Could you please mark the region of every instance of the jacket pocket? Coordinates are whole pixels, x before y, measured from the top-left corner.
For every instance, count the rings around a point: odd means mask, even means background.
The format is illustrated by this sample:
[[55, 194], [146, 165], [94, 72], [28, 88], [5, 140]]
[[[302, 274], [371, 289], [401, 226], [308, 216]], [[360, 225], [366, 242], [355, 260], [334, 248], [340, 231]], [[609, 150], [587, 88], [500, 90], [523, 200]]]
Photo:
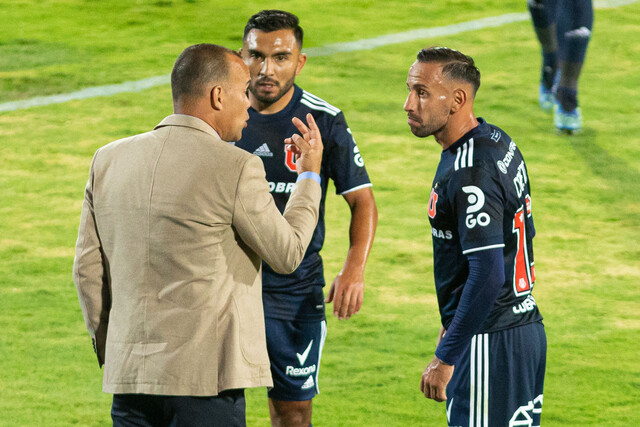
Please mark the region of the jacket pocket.
[[233, 295], [233, 300], [237, 311], [239, 327], [238, 329], [240, 346], [243, 357], [248, 363], [255, 364], [269, 364], [266, 346], [264, 317], [261, 298], [250, 294]]

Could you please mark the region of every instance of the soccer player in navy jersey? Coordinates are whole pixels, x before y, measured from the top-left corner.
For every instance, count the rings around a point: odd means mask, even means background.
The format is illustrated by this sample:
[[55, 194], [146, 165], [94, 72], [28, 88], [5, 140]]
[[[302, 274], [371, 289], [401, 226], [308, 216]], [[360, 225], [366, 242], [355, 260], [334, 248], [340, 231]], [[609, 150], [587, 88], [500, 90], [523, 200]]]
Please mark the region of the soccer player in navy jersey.
[[492, 426], [539, 426], [542, 407], [546, 351], [546, 339], [541, 316], [532, 293], [535, 279], [532, 242], [535, 232], [531, 208], [531, 194], [526, 165], [516, 143], [501, 129], [474, 115], [473, 102], [480, 83], [480, 73], [471, 58], [453, 49], [433, 47], [420, 51], [408, 74], [407, 81], [409, 93], [404, 106], [412, 133], [419, 137], [433, 136], [443, 149], [430, 192], [428, 214], [432, 229], [435, 283], [442, 325], [434, 357], [422, 374], [420, 387], [426, 398], [445, 402], [449, 426], [481, 427]]
[[546, 110], [554, 109], [554, 124], [559, 131], [570, 134], [582, 130], [582, 114], [578, 102], [578, 81], [585, 58], [588, 45], [591, 37], [594, 18], [592, 0], [528, 0], [528, 6], [536, 34], [541, 46], [543, 59], [539, 96], [540, 106]]
[[[263, 290], [267, 343], [275, 387], [268, 392], [271, 421], [274, 426], [308, 426], [311, 422], [312, 399], [318, 392], [318, 371], [326, 330], [324, 302], [333, 302], [333, 313], [340, 319], [347, 319], [360, 310], [363, 301], [365, 264], [372, 244], [377, 223], [377, 212], [370, 181], [357, 145], [341, 111], [327, 102], [295, 85], [295, 78], [305, 65], [306, 55], [302, 53], [303, 31], [295, 15], [280, 10], [263, 10], [250, 18], [244, 30], [242, 56], [250, 71], [251, 79], [248, 93], [251, 104], [249, 111], [250, 119], [237, 146], [262, 158], [272, 194], [278, 207], [283, 210], [297, 179], [293, 154], [285, 150], [284, 139], [296, 131], [291, 119], [312, 114], [320, 130], [324, 146], [321, 176], [322, 196], [319, 222], [301, 266], [291, 275], [276, 274], [268, 265], [263, 263]], [[319, 254], [325, 237], [324, 206], [329, 178], [333, 180], [337, 193], [343, 196], [351, 209], [350, 245], [343, 268], [331, 285], [327, 298], [323, 300], [324, 278], [322, 260]]]

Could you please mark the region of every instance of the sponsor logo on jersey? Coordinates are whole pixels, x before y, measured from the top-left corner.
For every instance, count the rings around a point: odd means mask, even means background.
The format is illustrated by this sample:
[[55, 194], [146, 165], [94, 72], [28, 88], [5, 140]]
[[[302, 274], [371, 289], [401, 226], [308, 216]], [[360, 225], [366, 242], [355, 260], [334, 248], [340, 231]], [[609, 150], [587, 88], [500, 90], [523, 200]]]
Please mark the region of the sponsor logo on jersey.
[[354, 155], [353, 159], [355, 164], [359, 167], [364, 167], [364, 162], [360, 153], [359, 149], [350, 129], [351, 128], [347, 128], [347, 132], [351, 135], [354, 145], [353, 151]]
[[502, 160], [497, 161], [497, 165], [499, 169], [503, 174], [507, 174], [508, 172], [508, 168], [515, 155], [516, 145], [514, 141], [512, 140], [509, 145], [509, 151], [507, 152]]
[[273, 157], [273, 153], [270, 150], [267, 144], [268, 143], [264, 143], [254, 151], [253, 154], [262, 157]]
[[269, 188], [271, 193], [283, 193], [288, 194], [292, 192], [295, 188], [295, 182], [269, 182]]
[[513, 180], [514, 186], [515, 186], [518, 197], [521, 197], [525, 189], [525, 187], [528, 181], [527, 178], [526, 168], [523, 160], [518, 167], [517, 173]]
[[285, 373], [287, 376], [296, 377], [301, 377], [316, 373], [316, 364], [301, 368], [290, 366], [290, 365], [286, 367]]
[[439, 230], [435, 228], [432, 227], [432, 236], [438, 238], [443, 239], [450, 240], [454, 237], [451, 230]]
[[517, 306], [512, 307], [514, 314], [523, 314], [530, 311], [534, 310], [536, 306], [536, 303], [534, 298], [532, 295], [528, 295], [526, 299], [521, 303]]
[[455, 171], [467, 167], [472, 167], [473, 164], [474, 141], [472, 137], [460, 147], [458, 147], [455, 161], [454, 166]]
[[468, 199], [469, 206], [468, 206], [466, 211], [467, 215], [465, 221], [466, 226], [470, 229], [475, 227], [477, 225], [484, 227], [490, 223], [490, 218], [488, 214], [484, 212], [481, 212], [476, 215], [473, 214], [481, 210], [485, 202], [485, 196], [481, 189], [475, 186], [466, 186], [461, 188], [465, 193], [469, 194]]
[[531, 208], [531, 198], [529, 194], [525, 195], [525, 201], [526, 207], [527, 217], [531, 217], [532, 213]]
[[[438, 194], [435, 191], [435, 187], [434, 187], [431, 192], [429, 201], [428, 206], [428, 214], [431, 219], [434, 219], [436, 215], [436, 207], [438, 198]], [[437, 182], [436, 185], [437, 187]]]
[[526, 405], [520, 406], [514, 413], [511, 418], [509, 422], [509, 427], [533, 427], [533, 419], [532, 415], [538, 415], [542, 413], [543, 395], [539, 394], [533, 401], [529, 401]]

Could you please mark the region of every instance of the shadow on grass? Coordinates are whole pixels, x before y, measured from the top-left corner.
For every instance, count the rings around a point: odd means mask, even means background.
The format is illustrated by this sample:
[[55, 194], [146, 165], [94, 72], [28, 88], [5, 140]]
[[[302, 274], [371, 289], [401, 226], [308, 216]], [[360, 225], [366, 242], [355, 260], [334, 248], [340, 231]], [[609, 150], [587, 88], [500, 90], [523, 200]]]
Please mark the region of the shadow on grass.
[[640, 173], [622, 159], [614, 156], [597, 144], [597, 132], [590, 128], [585, 128], [582, 133], [575, 135], [570, 135], [564, 136], [577, 154], [584, 159], [585, 163], [588, 165], [595, 175], [601, 177], [606, 184], [611, 196], [623, 201], [635, 203], [640, 202]]

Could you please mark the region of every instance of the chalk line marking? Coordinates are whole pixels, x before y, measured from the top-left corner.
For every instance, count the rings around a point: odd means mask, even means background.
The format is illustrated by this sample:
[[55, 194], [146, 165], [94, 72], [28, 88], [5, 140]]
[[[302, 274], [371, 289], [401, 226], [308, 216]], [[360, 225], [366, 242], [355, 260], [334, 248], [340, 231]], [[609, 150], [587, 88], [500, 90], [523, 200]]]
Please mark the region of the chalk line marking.
[[[310, 57], [325, 56], [340, 53], [374, 49], [378, 47], [424, 39], [452, 35], [524, 21], [529, 19], [529, 13], [513, 13], [490, 17], [439, 27], [419, 29], [349, 42], [339, 43], [305, 49], [305, 53]], [[103, 96], [110, 96], [121, 93], [137, 92], [158, 86], [170, 83], [170, 75], [168, 74], [124, 83], [87, 88], [69, 93], [46, 96], [8, 102], [0, 104], [0, 113], [67, 102], [73, 100], [85, 99]], [[596, 8], [614, 8], [635, 3], [640, 0], [598, 0], [593, 3]]]

